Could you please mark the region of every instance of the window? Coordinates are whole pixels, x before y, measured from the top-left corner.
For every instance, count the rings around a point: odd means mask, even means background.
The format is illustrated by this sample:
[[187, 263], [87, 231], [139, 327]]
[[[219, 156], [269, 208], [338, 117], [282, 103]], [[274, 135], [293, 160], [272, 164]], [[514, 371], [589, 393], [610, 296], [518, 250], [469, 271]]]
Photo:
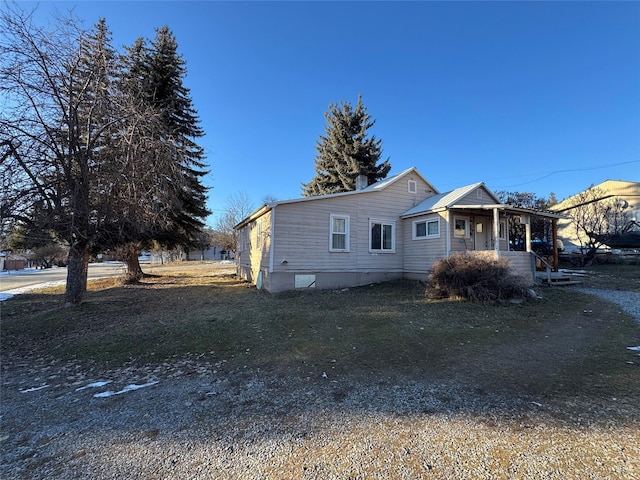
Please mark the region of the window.
[[500, 221], [499, 224], [499, 239], [506, 239], [506, 231], [507, 233], [506, 226], [506, 222], [504, 221]]
[[478, 188], [476, 192], [477, 194], [477, 198], [479, 199], [483, 199], [484, 197], [484, 193], [483, 189]]
[[439, 222], [439, 218], [430, 218], [425, 220], [413, 221], [413, 233], [412, 237], [415, 241], [417, 239], [430, 238], [438, 238], [440, 235]]
[[248, 227], [245, 226], [245, 227], [240, 230], [239, 248], [241, 252], [250, 249], [248, 248], [247, 235], [247, 231]]
[[417, 182], [414, 180], [408, 180], [408, 192], [413, 194], [417, 193]]
[[333, 252], [349, 252], [349, 216], [341, 215], [332, 215], [330, 217], [330, 229], [329, 250]]
[[[255, 221], [252, 225], [252, 231], [256, 233], [254, 233], [254, 245], [256, 249], [261, 250], [265, 248], [266, 238], [269, 234], [267, 219], [262, 217]], [[267, 226], [267, 228], [264, 227]]]
[[395, 222], [390, 222], [374, 220], [370, 220], [370, 252], [386, 252], [391, 253], [395, 252]]
[[459, 217], [455, 216], [454, 219], [454, 236], [456, 237], [469, 238], [469, 222], [468, 218], [464, 217]]

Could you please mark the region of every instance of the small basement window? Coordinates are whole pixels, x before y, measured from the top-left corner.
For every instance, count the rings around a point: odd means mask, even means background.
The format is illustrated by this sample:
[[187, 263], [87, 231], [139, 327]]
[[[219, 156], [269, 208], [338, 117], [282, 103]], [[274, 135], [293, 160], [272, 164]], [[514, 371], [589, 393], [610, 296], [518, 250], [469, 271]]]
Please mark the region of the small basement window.
[[308, 288], [315, 288], [316, 280], [316, 275], [295, 275], [295, 289]]

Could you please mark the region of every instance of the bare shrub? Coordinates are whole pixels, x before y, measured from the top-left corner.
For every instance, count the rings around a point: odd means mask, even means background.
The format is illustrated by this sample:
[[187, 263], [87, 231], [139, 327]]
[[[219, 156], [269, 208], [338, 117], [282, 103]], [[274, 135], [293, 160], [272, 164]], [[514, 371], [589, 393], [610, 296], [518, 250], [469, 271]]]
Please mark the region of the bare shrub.
[[430, 274], [426, 294], [428, 298], [436, 299], [441, 298], [460, 297], [471, 301], [495, 303], [517, 299], [527, 299], [531, 297], [529, 290], [523, 283], [521, 279], [511, 273], [507, 259], [494, 259], [466, 254], [456, 254], [450, 257], [438, 260], [434, 265]]

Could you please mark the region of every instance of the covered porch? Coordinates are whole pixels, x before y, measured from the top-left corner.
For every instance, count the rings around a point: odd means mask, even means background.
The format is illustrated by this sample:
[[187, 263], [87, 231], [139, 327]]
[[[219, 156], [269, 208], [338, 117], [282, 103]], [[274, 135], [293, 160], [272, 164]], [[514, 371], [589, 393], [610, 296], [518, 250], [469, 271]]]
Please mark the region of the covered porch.
[[[460, 252], [464, 252], [496, 258], [507, 258], [514, 273], [524, 278], [530, 284], [538, 283], [539, 272], [543, 272], [550, 285], [553, 277], [558, 271], [557, 223], [564, 215], [551, 212], [528, 209], [504, 204], [474, 205], [456, 204], [448, 207], [445, 212], [446, 222], [449, 226], [446, 230], [446, 256]], [[532, 247], [532, 219], [536, 217], [550, 222], [551, 240], [548, 251], [536, 253]], [[516, 223], [524, 228], [524, 238], [512, 239], [509, 226]]]

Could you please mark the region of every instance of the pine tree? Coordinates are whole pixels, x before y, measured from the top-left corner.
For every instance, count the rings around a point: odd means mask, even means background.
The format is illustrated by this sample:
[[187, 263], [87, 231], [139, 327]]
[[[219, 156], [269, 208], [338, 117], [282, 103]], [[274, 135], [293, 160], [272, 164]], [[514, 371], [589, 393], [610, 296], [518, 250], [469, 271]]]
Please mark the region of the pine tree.
[[[121, 59], [122, 71], [119, 85], [133, 112], [121, 130], [128, 131], [116, 149], [121, 153], [122, 171], [127, 172], [128, 191], [115, 195], [125, 199], [123, 208], [128, 209], [129, 215], [116, 217], [112, 230], [117, 229], [118, 246], [128, 264], [128, 274], [133, 280], [143, 274], [137, 259], [140, 248], [148, 248], [152, 241], [170, 249], [180, 246], [187, 247], [204, 225], [203, 219], [210, 213], [206, 208], [206, 188], [200, 181], [205, 174], [204, 149], [194, 141], [204, 135], [190, 97], [190, 92], [182, 83], [186, 74], [185, 61], [178, 55], [176, 39], [166, 26], [156, 31], [156, 38], [148, 43], [139, 38]], [[137, 204], [128, 202], [132, 195], [138, 199]], [[130, 224], [124, 229], [122, 221], [128, 219]]]
[[163, 140], [170, 143], [174, 150], [174, 158], [180, 178], [179, 187], [175, 189], [174, 206], [169, 213], [171, 225], [159, 240], [175, 245], [188, 242], [194, 232], [202, 229], [204, 225], [203, 219], [210, 213], [206, 208], [207, 190], [201, 181], [206, 174], [204, 159], [204, 149], [196, 143], [196, 139], [202, 137], [204, 133], [199, 125], [199, 120], [191, 99], [189, 89], [182, 84], [186, 73], [185, 62], [177, 52], [178, 46], [174, 36], [166, 25], [157, 30], [146, 60], [147, 70], [144, 83], [145, 96], [150, 105], [160, 113], [169, 135]]
[[386, 177], [390, 170], [391, 166], [388, 159], [378, 165], [382, 152], [382, 141], [373, 136], [367, 138], [367, 130], [376, 123], [371, 118], [362, 102], [362, 96], [359, 96], [354, 110], [350, 102], [343, 101], [339, 104], [329, 104], [329, 112], [324, 113], [327, 123], [325, 127], [325, 135], [321, 135], [316, 145], [315, 168], [316, 174], [310, 182], [302, 185], [302, 196], [314, 196], [356, 190], [356, 178], [360, 175], [367, 175], [368, 184], [374, 183]]

